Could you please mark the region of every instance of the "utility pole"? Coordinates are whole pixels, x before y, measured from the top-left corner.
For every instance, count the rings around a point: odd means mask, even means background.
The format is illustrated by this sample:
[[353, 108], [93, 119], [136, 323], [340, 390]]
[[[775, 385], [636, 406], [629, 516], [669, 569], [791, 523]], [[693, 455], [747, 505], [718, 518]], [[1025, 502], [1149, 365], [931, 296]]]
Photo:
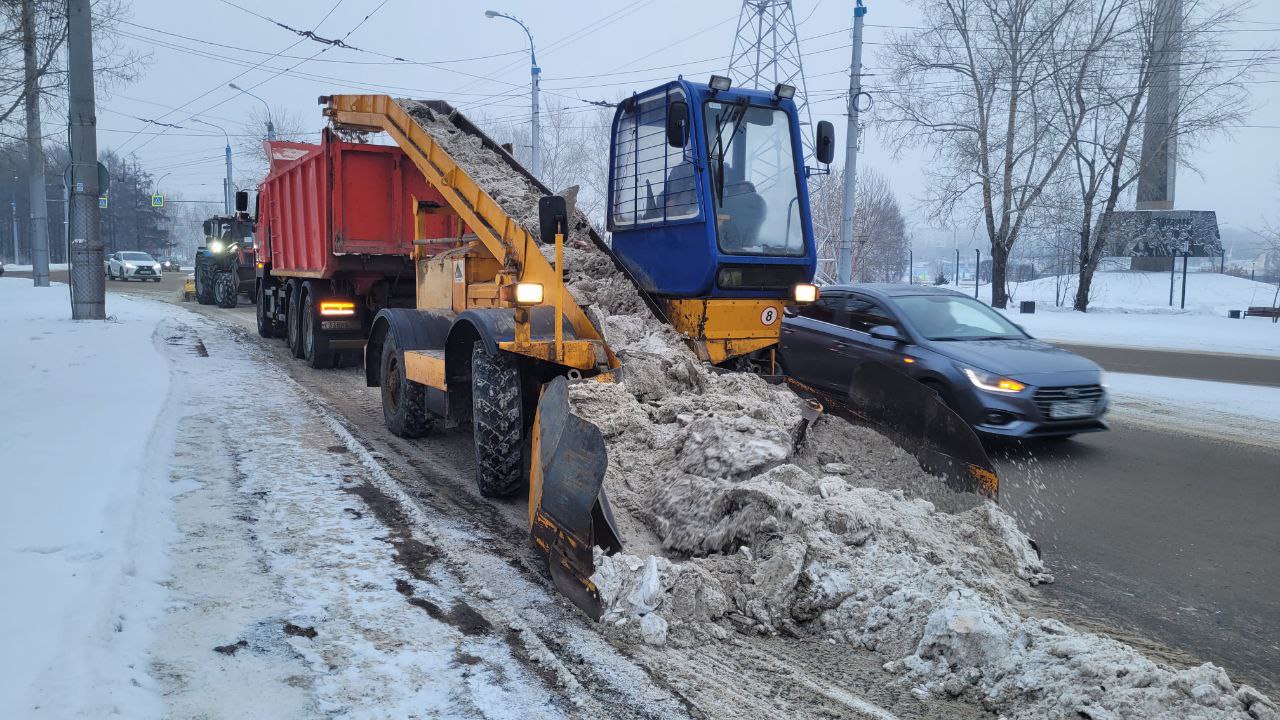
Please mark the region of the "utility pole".
[[16, 174], [11, 191], [11, 209], [14, 264], [21, 264], [19, 252], [19, 228], [17, 204], [17, 187], [20, 180]]
[[37, 287], [49, 287], [49, 252], [48, 213], [45, 190], [45, 163], [42, 142], [40, 111], [40, 80], [36, 55], [35, 16], [35, 0], [23, 0], [22, 13], [23, 49], [25, 72], [25, 105], [29, 186], [31, 252], [33, 265], [33, 284]]
[[103, 250], [100, 228], [98, 161], [96, 139], [96, 113], [94, 93], [91, 0], [67, 0], [68, 30], [68, 65], [71, 178], [69, 213], [72, 313], [72, 319], [105, 319], [105, 285]]
[[232, 151], [230, 146], [229, 135], [224, 128], [216, 124], [203, 120], [192, 118], [194, 122], [216, 128], [223, 132], [225, 140], [225, 154], [226, 176], [223, 182], [224, 213], [231, 216], [234, 212], [234, 193], [233, 174]]
[[863, 19], [867, 11], [861, 0], [857, 0], [854, 10], [852, 57], [847, 115], [846, 152], [841, 237], [837, 267], [837, 282], [850, 283], [852, 275], [852, 245], [856, 197], [856, 163], [859, 129], [859, 111], [858, 104], [861, 93], [861, 68]]

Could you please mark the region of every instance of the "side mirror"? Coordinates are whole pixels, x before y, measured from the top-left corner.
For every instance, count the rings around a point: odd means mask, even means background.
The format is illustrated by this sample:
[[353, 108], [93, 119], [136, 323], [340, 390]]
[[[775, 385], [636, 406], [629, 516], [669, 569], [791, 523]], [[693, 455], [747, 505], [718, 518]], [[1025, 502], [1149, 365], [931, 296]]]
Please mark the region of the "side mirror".
[[873, 338], [898, 343], [906, 343], [906, 338], [896, 327], [889, 325], [880, 325], [870, 328], [869, 333]]
[[550, 195], [539, 198], [539, 225], [541, 242], [548, 245], [554, 245], [557, 233], [568, 237], [568, 227], [567, 206], [565, 198], [559, 195]]
[[248, 208], [248, 192], [243, 190], [235, 192], [235, 208], [236, 212], [247, 212]]
[[815, 144], [815, 157], [817, 161], [828, 166], [833, 160], [835, 143], [834, 128], [830, 121], [822, 120], [817, 125]]
[[667, 124], [666, 129], [667, 141], [670, 146], [683, 148], [687, 144], [689, 133], [689, 112], [687, 103], [680, 100], [670, 102], [667, 109]]

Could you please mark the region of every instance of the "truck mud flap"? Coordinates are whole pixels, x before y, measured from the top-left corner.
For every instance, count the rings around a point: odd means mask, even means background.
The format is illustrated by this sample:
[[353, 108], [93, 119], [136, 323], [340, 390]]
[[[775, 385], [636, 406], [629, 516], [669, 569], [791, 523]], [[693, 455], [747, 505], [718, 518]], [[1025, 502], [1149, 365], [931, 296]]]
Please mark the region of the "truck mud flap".
[[599, 428], [569, 411], [567, 379], [558, 377], [543, 387], [532, 431], [529, 508], [531, 534], [534, 545], [547, 558], [549, 573], [557, 589], [594, 620], [600, 620], [603, 610], [597, 588], [590, 579], [594, 572], [594, 548], [600, 546], [607, 554], [621, 551], [621, 543], [603, 487], [608, 454]]
[[863, 362], [855, 369], [848, 394], [843, 398], [838, 398], [789, 377], [782, 379], [802, 398], [820, 403], [826, 412], [874, 427], [916, 458], [923, 469], [942, 478], [949, 487], [957, 491], [974, 493], [998, 501], [999, 481], [994, 468], [979, 439], [967, 423], [946, 406], [934, 391], [903, 373], [879, 362]]

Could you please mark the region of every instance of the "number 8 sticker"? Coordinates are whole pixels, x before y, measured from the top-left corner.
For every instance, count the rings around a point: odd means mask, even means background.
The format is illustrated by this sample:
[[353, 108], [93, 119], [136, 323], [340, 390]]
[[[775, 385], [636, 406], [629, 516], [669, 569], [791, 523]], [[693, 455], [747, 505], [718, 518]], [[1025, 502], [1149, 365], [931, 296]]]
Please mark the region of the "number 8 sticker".
[[760, 319], [763, 325], [768, 326], [772, 325], [777, 320], [778, 314], [776, 307], [769, 306], [764, 309], [761, 314]]

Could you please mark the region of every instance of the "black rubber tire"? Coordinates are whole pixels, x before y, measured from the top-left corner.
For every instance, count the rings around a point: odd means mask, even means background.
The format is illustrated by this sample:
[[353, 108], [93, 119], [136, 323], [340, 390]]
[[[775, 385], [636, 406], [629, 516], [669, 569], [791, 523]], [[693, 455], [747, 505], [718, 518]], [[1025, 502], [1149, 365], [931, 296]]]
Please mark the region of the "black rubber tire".
[[298, 359], [303, 359], [300, 321], [302, 297], [303, 293], [300, 285], [294, 285], [288, 297], [286, 342], [292, 356]]
[[320, 319], [315, 309], [314, 293], [307, 292], [303, 307], [303, 312], [300, 318], [301, 340], [303, 348], [303, 357], [309, 366], [315, 369], [328, 369], [334, 366], [334, 355], [327, 350], [327, 342], [324, 336], [324, 332], [320, 326]]
[[278, 334], [277, 324], [274, 318], [267, 315], [266, 289], [265, 284], [260, 284], [257, 291], [256, 312], [257, 330], [260, 337], [267, 338], [275, 338]]
[[214, 303], [214, 295], [212, 267], [206, 263], [197, 263], [195, 270], [195, 289], [196, 299], [199, 304], [206, 305], [210, 305]]
[[234, 274], [227, 271], [221, 271], [214, 274], [214, 295], [217, 306], [226, 309], [235, 308], [238, 303], [238, 286]]
[[472, 351], [472, 406], [477, 484], [482, 497], [507, 497], [519, 491], [523, 483], [524, 444], [523, 439], [523, 408], [519, 371], [516, 358], [507, 353], [499, 351], [496, 357], [489, 355], [481, 344], [475, 344]]
[[406, 438], [418, 438], [428, 434], [432, 424], [425, 407], [425, 386], [407, 379], [404, 373], [403, 357], [392, 333], [388, 332], [382, 346], [382, 355], [380, 359], [380, 388], [385, 426], [395, 435]]

